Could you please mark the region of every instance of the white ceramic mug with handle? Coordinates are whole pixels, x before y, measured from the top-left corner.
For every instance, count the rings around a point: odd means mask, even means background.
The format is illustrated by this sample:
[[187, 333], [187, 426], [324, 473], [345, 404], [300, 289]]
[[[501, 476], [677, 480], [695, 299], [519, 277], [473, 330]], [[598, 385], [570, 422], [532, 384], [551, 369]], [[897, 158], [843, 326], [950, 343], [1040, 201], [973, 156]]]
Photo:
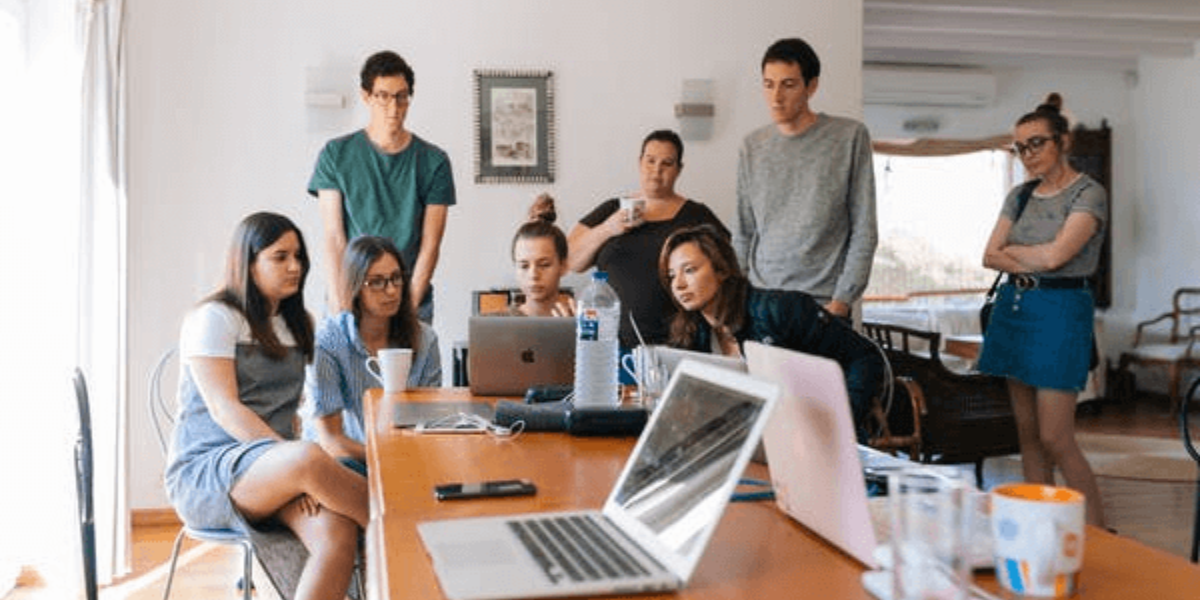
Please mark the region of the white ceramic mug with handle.
[[1011, 483], [998, 486], [991, 491], [991, 519], [996, 565], [996, 577], [1005, 589], [1016, 595], [1049, 598], [1067, 598], [1079, 591], [1085, 533], [1085, 498], [1083, 494], [1069, 488], [1027, 483]]
[[385, 393], [401, 392], [407, 389], [407, 382], [412, 362], [413, 350], [404, 348], [385, 348], [378, 351], [376, 356], [368, 357], [365, 362], [367, 371], [373, 375], [382, 385]]
[[646, 202], [644, 198], [634, 197], [622, 197], [619, 201], [620, 209], [623, 213], [625, 221], [633, 225], [640, 225], [643, 221]]

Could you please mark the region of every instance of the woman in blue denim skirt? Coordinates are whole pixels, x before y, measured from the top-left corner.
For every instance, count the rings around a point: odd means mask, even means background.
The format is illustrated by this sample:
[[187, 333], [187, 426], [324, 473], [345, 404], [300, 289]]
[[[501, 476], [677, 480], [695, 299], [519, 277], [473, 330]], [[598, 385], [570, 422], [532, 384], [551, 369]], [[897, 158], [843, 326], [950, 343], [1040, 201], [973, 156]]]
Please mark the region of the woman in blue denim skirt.
[[1107, 218], [1105, 190], [1098, 182], [1072, 168], [1067, 159], [1071, 141], [1068, 121], [1061, 113], [1061, 96], [1052, 93], [1045, 103], [1016, 122], [1012, 151], [1019, 156], [1028, 174], [1038, 181], [1023, 210], [1018, 210], [1018, 187], [1009, 193], [988, 242], [983, 259], [984, 266], [1008, 273], [999, 289], [978, 364], [979, 371], [1006, 377], [1016, 419], [1024, 476], [1026, 481], [1054, 485], [1054, 467], [1060, 468], [1068, 486], [1081, 492], [1087, 497], [1087, 521], [1102, 527], [1104, 518], [1093, 472], [1075, 440], [1074, 419], [1077, 395], [1086, 385], [1092, 348], [1094, 308], [1090, 279], [1097, 269]]

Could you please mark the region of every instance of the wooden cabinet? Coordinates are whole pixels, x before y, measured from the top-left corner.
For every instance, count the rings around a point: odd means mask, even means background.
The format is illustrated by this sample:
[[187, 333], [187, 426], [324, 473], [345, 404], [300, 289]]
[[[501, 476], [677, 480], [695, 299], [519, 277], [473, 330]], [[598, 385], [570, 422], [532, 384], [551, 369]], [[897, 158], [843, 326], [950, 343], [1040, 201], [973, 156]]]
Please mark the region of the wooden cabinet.
[[1108, 195], [1108, 213], [1106, 220], [1105, 236], [1098, 268], [1095, 277], [1095, 299], [1097, 308], [1108, 308], [1112, 303], [1112, 218], [1112, 205], [1116, 200], [1112, 194], [1111, 163], [1111, 131], [1105, 119], [1098, 129], [1089, 129], [1080, 124], [1072, 133], [1072, 144], [1070, 162], [1075, 169], [1089, 175], [1103, 185]]

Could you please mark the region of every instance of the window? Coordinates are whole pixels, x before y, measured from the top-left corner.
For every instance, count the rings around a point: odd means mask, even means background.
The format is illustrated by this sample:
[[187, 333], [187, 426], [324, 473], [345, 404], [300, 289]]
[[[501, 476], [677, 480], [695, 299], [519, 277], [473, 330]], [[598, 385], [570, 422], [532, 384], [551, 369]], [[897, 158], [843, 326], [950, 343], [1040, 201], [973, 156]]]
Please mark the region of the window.
[[0, 424], [0, 452], [9, 459], [0, 460], [0, 479], [21, 492], [0, 496], [0, 572], [8, 564], [33, 564], [48, 582], [68, 581], [75, 565], [74, 492], [71, 443], [76, 421], [69, 380], [70, 369], [77, 360], [76, 298], [77, 288], [76, 242], [79, 197], [78, 64], [73, 2], [61, 0], [31, 2], [0, 0], [0, 133], [0, 163], [5, 173], [5, 216], [0, 221], [0, 273], [4, 273], [5, 293], [0, 296], [0, 368], [4, 373], [4, 395], [13, 410]]
[[967, 290], [987, 289], [996, 273], [982, 267], [982, 255], [1003, 201], [1013, 182], [1023, 180], [1019, 161], [1014, 161], [1008, 151], [984, 150], [952, 156], [900, 156], [877, 153], [874, 157], [879, 238], [866, 299], [900, 301], [928, 295], [949, 295]]

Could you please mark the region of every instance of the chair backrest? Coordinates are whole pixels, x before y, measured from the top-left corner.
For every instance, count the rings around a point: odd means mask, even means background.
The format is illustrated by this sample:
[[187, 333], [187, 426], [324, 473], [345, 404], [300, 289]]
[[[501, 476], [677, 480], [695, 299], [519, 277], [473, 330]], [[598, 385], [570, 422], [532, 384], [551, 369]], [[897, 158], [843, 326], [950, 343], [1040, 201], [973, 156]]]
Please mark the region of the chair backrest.
[[1178, 289], [1174, 292], [1172, 301], [1173, 319], [1170, 342], [1174, 344], [1188, 337], [1191, 328], [1200, 325], [1200, 288], [1183, 287]]
[[[507, 312], [510, 306], [524, 302], [523, 292], [518, 288], [495, 288], [488, 290], [477, 290], [472, 292], [472, 316]], [[564, 301], [574, 297], [573, 289], [568, 287], [560, 287], [559, 299]]]
[[864, 335], [873, 340], [887, 351], [898, 351], [907, 354], [927, 352], [932, 360], [940, 362], [940, 352], [941, 336], [940, 332], [918, 330], [903, 326], [887, 323], [863, 321], [862, 325]]
[[164, 394], [163, 385], [163, 379], [170, 374], [170, 368], [177, 354], [177, 347], [171, 346], [161, 355], [151, 373], [148, 382], [148, 410], [162, 454], [165, 458], [168, 452], [169, 441], [175, 421], [175, 403], [167, 398], [174, 398], [174, 390], [169, 390]]
[[88, 600], [97, 600], [96, 552], [93, 495], [93, 449], [89, 399], [84, 375], [81, 369], [75, 368], [73, 380], [79, 423], [79, 429], [74, 450], [76, 485], [83, 565], [84, 583]]
[[[950, 370], [943, 364], [938, 350], [940, 336], [937, 332], [921, 331], [897, 325], [863, 321], [864, 333], [883, 347], [895, 377], [910, 377], [922, 389], [925, 411], [921, 420], [922, 461], [936, 460], [948, 463], [973, 462], [983, 457], [1009, 454], [1018, 450], [1014, 418], [1005, 378], [977, 373], [961, 373]], [[912, 348], [923, 341], [928, 341], [928, 354]]]

